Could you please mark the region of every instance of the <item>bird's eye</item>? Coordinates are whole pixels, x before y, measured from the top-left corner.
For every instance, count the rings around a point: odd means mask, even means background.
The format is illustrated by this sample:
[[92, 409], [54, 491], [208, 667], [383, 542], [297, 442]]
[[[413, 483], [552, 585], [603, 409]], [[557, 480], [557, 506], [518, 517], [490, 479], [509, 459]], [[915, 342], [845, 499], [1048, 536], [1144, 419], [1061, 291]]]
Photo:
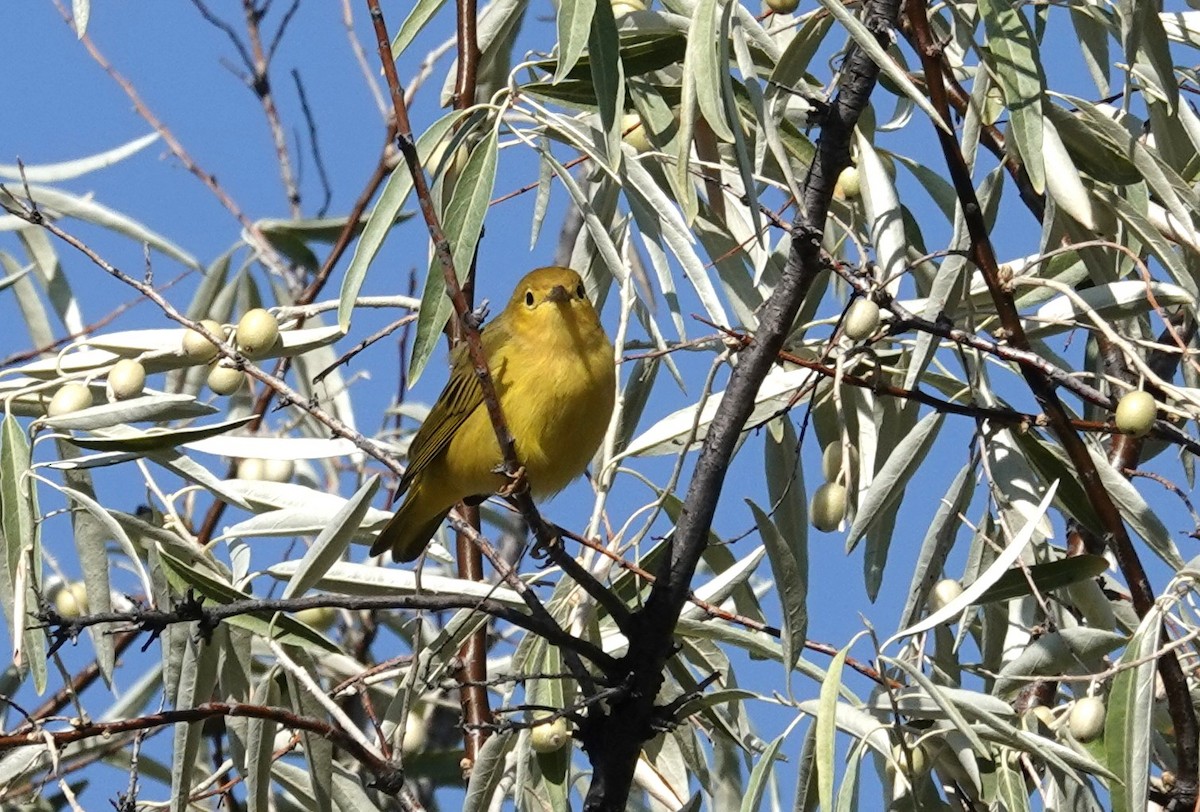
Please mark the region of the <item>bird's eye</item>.
[[531, 290], [527, 290], [525, 294], [525, 304], [530, 307], [534, 306], [535, 300], [534, 295]]
[[576, 294], [580, 299], [584, 299], [586, 295], [585, 289], [582, 283], [577, 286], [576, 290]]

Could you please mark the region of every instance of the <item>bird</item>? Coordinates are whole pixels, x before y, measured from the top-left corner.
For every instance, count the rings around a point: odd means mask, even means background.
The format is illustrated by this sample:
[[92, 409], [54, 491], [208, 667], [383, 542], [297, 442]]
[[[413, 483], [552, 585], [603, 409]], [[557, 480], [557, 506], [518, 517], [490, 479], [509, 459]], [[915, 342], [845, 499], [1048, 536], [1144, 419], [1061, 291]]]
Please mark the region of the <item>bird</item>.
[[[616, 386], [614, 350], [577, 271], [554, 266], [535, 269], [521, 279], [503, 311], [485, 326], [480, 337], [499, 403], [514, 442], [516, 456], [534, 496], [545, 497], [559, 492], [584, 471], [604, 437], [613, 409]], [[371, 545], [372, 556], [390, 550], [395, 561], [408, 562], [417, 559], [455, 503], [478, 503], [512, 483], [502, 470], [503, 457], [465, 341], [451, 351], [449, 380], [407, 449], [408, 464], [397, 491], [405, 499]]]

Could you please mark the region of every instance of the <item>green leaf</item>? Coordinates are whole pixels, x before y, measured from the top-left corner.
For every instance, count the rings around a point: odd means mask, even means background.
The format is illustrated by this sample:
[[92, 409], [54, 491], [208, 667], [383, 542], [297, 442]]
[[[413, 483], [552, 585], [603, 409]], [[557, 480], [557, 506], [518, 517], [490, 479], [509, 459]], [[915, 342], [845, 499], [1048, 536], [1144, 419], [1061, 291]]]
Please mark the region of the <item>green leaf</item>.
[[588, 41], [598, 0], [559, 0], [556, 19], [559, 56], [554, 81], [558, 83], [570, 73], [580, 58]]
[[89, 430], [113, 427], [122, 423], [186, 419], [218, 413], [216, 407], [198, 402], [194, 396], [152, 393], [126, 400], [100, 404], [74, 412], [45, 418], [44, 423], [51, 428]]
[[[191, 268], [201, 271], [202, 267], [197, 259], [166, 238], [127, 216], [89, 198], [74, 195], [49, 187], [30, 184], [29, 192], [35, 202], [44, 207], [68, 216], [96, 225], [127, 237], [139, 244], [145, 244]], [[0, 202], [4, 202], [6, 194], [0, 191]]]
[[592, 77], [596, 92], [602, 130], [605, 134], [605, 154], [608, 159], [608, 165], [615, 168], [621, 162], [622, 115], [625, 105], [625, 83], [623, 66], [620, 57], [620, 46], [611, 4], [603, 1], [596, 4], [590, 27], [588, 39], [592, 70]]
[[[400, 219], [401, 209], [413, 187], [413, 179], [406, 162], [402, 160], [392, 171], [368, 218], [346, 271], [339, 294], [338, 325], [343, 332], [348, 332], [355, 302], [365, 279], [367, 271], [392, 226]], [[417, 139], [417, 150], [423, 166], [428, 160], [432, 152], [454, 125], [461, 120], [461, 112], [455, 111], [442, 117]]]
[[838, 697], [840, 692], [844, 665], [850, 650], [864, 632], [860, 632], [850, 643], [837, 652], [830, 664], [820, 689], [816, 718], [816, 765], [818, 781], [818, 793], [821, 809], [833, 809], [834, 772], [837, 719], [839, 709]]
[[1107, 569], [1109, 562], [1101, 555], [1080, 555], [1040, 564], [1009, 570], [980, 596], [976, 603], [980, 605], [1005, 601], [1031, 594], [1035, 587], [1039, 594], [1097, 577]]
[[66, 439], [74, 445], [91, 450], [100, 451], [129, 451], [143, 454], [172, 448], [239, 428], [254, 420], [252, 415], [202, 427], [172, 429], [154, 428], [143, 431], [123, 426], [121, 430], [111, 429], [106, 432], [106, 436], [92, 437], [71, 436]]
[[[249, 614], [231, 616], [224, 621], [262, 636], [277, 639], [290, 645], [308, 647], [318, 652], [337, 653], [339, 649], [321, 634], [305, 624], [287, 616], [279, 616], [273, 620]], [[178, 558], [160, 547], [159, 554], [170, 576], [182, 589], [191, 588], [207, 599], [223, 605], [238, 601], [254, 599], [252, 595], [223, 582]]]
[[[86, 510], [71, 512], [74, 545], [80, 565], [86, 590], [88, 610], [93, 613], [104, 613], [112, 610], [110, 579], [110, 563], [106, 543], [109, 536], [103, 521]], [[105, 682], [111, 685], [114, 660], [113, 640], [106, 627], [94, 626], [88, 630], [97, 654], [97, 661]], [[96, 498], [91, 477], [85, 470], [66, 470], [63, 475], [66, 487], [75, 492], [84, 494], [94, 502]], [[60, 439], [56, 444], [60, 457], [68, 461], [78, 455], [77, 451]], [[118, 524], [117, 530], [124, 534]]]
[[[317, 812], [332, 812], [333, 806], [330, 778], [333, 770], [333, 743], [327, 738], [311, 731], [301, 731], [304, 758], [310, 780], [311, 792], [308, 797], [314, 804]], [[326, 711], [310, 690], [291, 669], [285, 672], [288, 691], [288, 696], [292, 710], [299, 715], [311, 718], [324, 718]], [[312, 682], [318, 685], [320, 677], [314, 660], [304, 651], [292, 652], [296, 664], [312, 678]]]
[[808, 588], [807, 569], [807, 556], [794, 542], [784, 538], [769, 516], [748, 498], [747, 503], [751, 510], [770, 559], [776, 590], [783, 609], [784, 631], [783, 637], [784, 665], [789, 674], [800, 658], [806, 639], [808, 618], [806, 604]]
[[974, 490], [974, 477], [976, 466], [972, 461], [962, 467], [938, 504], [938, 509], [926, 532], [918, 557], [904, 610], [900, 616], [902, 625], [909, 625], [916, 621], [926, 603], [933, 586], [941, 578], [944, 565], [957, 537], [957, 532], [963, 521], [962, 516], [970, 503]]
[[1109, 785], [1113, 812], [1137, 812], [1147, 808], [1148, 776], [1151, 764], [1151, 745], [1157, 658], [1153, 655], [1159, 647], [1163, 611], [1156, 604], [1145, 617], [1130, 641], [1118, 665], [1118, 670], [1108, 695], [1104, 742], [1108, 768], [1124, 780]]
[[14, 659], [32, 671], [36, 693], [43, 694], [46, 684], [45, 651], [45, 636], [42, 630], [33, 626], [25, 615], [37, 610], [35, 588], [40, 588], [42, 555], [41, 550], [40, 514], [34, 478], [31, 473], [31, 449], [27, 435], [11, 414], [6, 413], [0, 428], [0, 530], [5, 547], [0, 575], [0, 596], [5, 614], [11, 622]]
[[883, 73], [902, 90], [907, 98], [928, 115], [932, 122], [941, 129], [949, 131], [947, 124], [930, 102], [925, 93], [915, 85], [905, 69], [896, 62], [878, 42], [875, 36], [857, 16], [839, 0], [820, 0], [822, 6], [826, 8], [836, 20], [844, 26], [858, 47], [863, 49], [880, 68]]
[[[241, 769], [246, 781], [246, 812], [270, 812], [269, 802], [271, 785], [270, 777], [277, 724], [275, 720], [252, 718], [247, 720], [247, 729], [245, 759]], [[257, 680], [251, 699], [252, 703], [268, 706], [278, 706], [281, 698], [275, 670], [269, 670]]]
[[[513, 589], [488, 583], [426, 573], [418, 574], [409, 569], [389, 568], [340, 561], [335, 563], [312, 585], [326, 592], [344, 595], [369, 596], [446, 595], [461, 597], [465, 596], [491, 600], [519, 609], [528, 608], [524, 599]], [[296, 561], [284, 561], [268, 567], [266, 574], [280, 581], [289, 582], [294, 578], [300, 563]]]
[[[227, 635], [215, 633], [206, 638], [195, 636], [189, 638], [182, 665], [179, 688], [174, 698], [174, 708], [181, 710], [188, 709], [210, 701], [217, 680], [219, 663], [223, 645], [228, 639]], [[185, 812], [190, 805], [192, 779], [204, 726], [204, 722], [188, 722], [175, 725], [172, 752], [171, 785], [171, 812]]]
[[886, 513], [886, 509], [897, 502], [902, 496], [906, 487], [927, 455], [941, 427], [944, 417], [941, 412], [931, 412], [909, 431], [890, 454], [883, 466], [876, 474], [860, 501], [846, 541], [846, 552], [852, 551], [868, 529]]
[[899, 639], [921, 633], [953, 619], [978, 600], [985, 591], [1002, 577], [1021, 554], [1032, 539], [1040, 522], [1051, 504], [1058, 486], [1056, 480], [1048, 488], [1040, 503], [1025, 519], [1025, 523], [1009, 543], [996, 557], [988, 567], [975, 581], [965, 588], [961, 595], [941, 609], [932, 613], [923, 620], [896, 633], [879, 647], [881, 651]]
[[341, 558], [371, 505], [371, 501], [379, 485], [379, 475], [372, 475], [332, 518], [304, 555], [284, 590], [282, 597], [286, 599], [300, 597], [322, 577], [337, 560]]
[[1004, 663], [992, 693], [1001, 697], [1012, 698], [1022, 689], [1029, 685], [1028, 676], [1045, 676], [1085, 674], [1104, 669], [1107, 664], [1103, 659], [1104, 655], [1126, 644], [1126, 635], [1085, 627], [1074, 627], [1046, 633], [1029, 642], [1018, 656]]
[[747, 788], [739, 812], [757, 812], [761, 805], [764, 794], [771, 779], [782, 746], [787, 736], [786, 731], [773, 740], [763, 751], [759, 756], [750, 775]]
[[689, 29], [683, 69], [685, 85], [690, 85], [700, 112], [718, 139], [727, 142], [733, 141], [733, 133], [726, 118], [722, 98], [722, 73], [728, 73], [728, 65], [720, 60], [720, 41], [722, 36], [727, 34], [720, 24], [718, 13], [724, 19], [729, 11], [727, 7], [734, 0], [699, 0], [695, 4]]
[[[494, 126], [472, 150], [463, 171], [456, 181], [442, 221], [442, 228], [451, 246], [454, 269], [461, 285], [471, 267], [495, 183], [498, 158], [498, 131]], [[452, 303], [446, 294], [444, 269], [435, 255], [427, 274], [419, 312], [409, 371], [410, 386], [418, 380], [439, 341], [446, 324], [453, 311]]]
[[445, 4], [446, 0], [417, 0], [413, 5], [408, 15], [398, 30], [391, 43], [391, 55], [393, 60], [398, 59], [427, 24]]
[[[71, 180], [94, 171], [111, 166], [138, 152], [159, 139], [159, 133], [151, 132], [112, 149], [86, 157], [58, 163], [37, 165], [23, 165], [24, 178], [31, 183], [52, 183]], [[14, 181], [20, 181], [22, 167], [16, 165], [0, 164], [0, 175]]]
[[1034, 190], [1041, 194], [1045, 189], [1046, 172], [1042, 150], [1043, 134], [1043, 93], [1045, 81], [1041, 71], [1041, 60], [1031, 30], [1019, 7], [1011, 0], [980, 0], [979, 10], [984, 22], [988, 39], [984, 49], [990, 58], [989, 66], [1003, 91], [1006, 105], [1011, 113], [1010, 131]]
[[469, 778], [463, 803], [463, 812], [480, 812], [491, 808], [492, 800], [505, 773], [505, 759], [519, 737], [505, 730], [489, 737], [479, 752]]

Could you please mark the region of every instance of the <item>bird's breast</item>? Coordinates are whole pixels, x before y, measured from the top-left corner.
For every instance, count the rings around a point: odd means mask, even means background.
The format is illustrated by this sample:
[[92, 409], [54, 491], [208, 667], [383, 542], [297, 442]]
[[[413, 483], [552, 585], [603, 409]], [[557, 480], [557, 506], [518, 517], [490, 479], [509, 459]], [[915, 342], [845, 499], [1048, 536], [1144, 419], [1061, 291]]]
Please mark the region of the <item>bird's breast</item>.
[[522, 353], [506, 360], [500, 395], [501, 405], [513, 435], [517, 452], [535, 493], [541, 495], [556, 493], [583, 472], [602, 440], [611, 414], [615, 393], [615, 373], [611, 346], [598, 328], [568, 342], [548, 341], [535, 351]]

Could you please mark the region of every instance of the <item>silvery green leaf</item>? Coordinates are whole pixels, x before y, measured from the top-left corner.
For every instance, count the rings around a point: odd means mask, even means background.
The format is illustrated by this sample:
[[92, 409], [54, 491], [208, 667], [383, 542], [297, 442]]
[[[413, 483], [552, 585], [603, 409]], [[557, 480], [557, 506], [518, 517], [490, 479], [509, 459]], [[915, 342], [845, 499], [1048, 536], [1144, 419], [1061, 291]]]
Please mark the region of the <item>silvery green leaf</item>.
[[801, 655], [805, 644], [808, 624], [807, 600], [808, 590], [807, 552], [802, 546], [804, 539], [788, 539], [783, 536], [767, 514], [750, 500], [746, 500], [754, 516], [755, 522], [768, 553], [776, 589], [783, 611], [783, 637], [784, 665], [790, 674]]
[[[83, 158], [51, 164], [31, 165], [24, 165], [24, 177], [31, 183], [52, 183], [70, 180], [91, 172], [111, 166], [132, 155], [154, 142], [160, 137], [158, 133], [151, 132], [113, 149]], [[21, 177], [21, 167], [14, 165], [0, 164], [0, 175], [12, 181], [19, 181]]]
[[954, 619], [970, 606], [994, 583], [1000, 578], [1017, 559], [1031, 540], [1041, 519], [1051, 504], [1057, 485], [1056, 481], [1051, 484], [1041, 502], [1013, 539], [978, 578], [964, 589], [962, 594], [939, 610], [931, 613], [925, 619], [898, 632], [880, 646], [881, 651], [897, 640], [923, 632]]
[[1077, 290], [1072, 298], [1062, 293], [1041, 306], [1025, 320], [1027, 334], [1041, 338], [1075, 328], [1081, 323], [1091, 325], [1092, 321], [1085, 309], [1094, 311], [1095, 315], [1106, 321], [1128, 318], [1150, 311], [1156, 305], [1166, 307], [1180, 304], [1194, 306], [1196, 300], [1188, 291], [1176, 285], [1160, 282], [1136, 280], [1123, 280]]
[[1153, 710], [1156, 679], [1156, 652], [1160, 644], [1163, 613], [1157, 603], [1143, 619], [1124, 652], [1107, 698], [1104, 741], [1108, 767], [1112, 772], [1126, 778], [1111, 787], [1111, 799], [1114, 812], [1138, 812], [1147, 808], [1148, 776], [1151, 760], [1151, 734], [1153, 727]]
[[[701, 411], [693, 405], [679, 410], [663, 418], [632, 440], [621, 456], [657, 455], [679, 452], [695, 426], [696, 434], [693, 445], [703, 440], [725, 393], [717, 392], [708, 398]], [[776, 368], [767, 375], [755, 396], [755, 408], [747, 423], [748, 427], [755, 425], [778, 410], [796, 390], [811, 380], [812, 372], [806, 369], [790, 369]]]
[[845, 4], [837, 0], [820, 0], [821, 5], [825, 7], [835, 19], [843, 25], [858, 46], [863, 49], [889, 78], [899, 86], [910, 100], [926, 113], [935, 125], [945, 130], [949, 127], [943, 120], [924, 92], [917, 87], [904, 69], [898, 65], [876, 39], [874, 35]]
[[[483, 139], [472, 148], [465, 165], [454, 186], [443, 217], [443, 228], [450, 242], [454, 270], [461, 285], [464, 281], [473, 261], [495, 182], [498, 162], [498, 118], [495, 126], [489, 127]], [[447, 321], [454, 311], [446, 290], [446, 276], [440, 260], [435, 256], [427, 272], [410, 359], [409, 376], [410, 385], [419, 378], [440, 340]]]
[[[127, 237], [140, 244], [145, 244], [191, 268], [199, 270], [203, 268], [196, 258], [168, 239], [129, 217], [87, 197], [73, 195], [54, 188], [29, 184], [29, 193], [37, 204], [60, 214], [94, 224]], [[0, 192], [0, 201], [5, 196]]]
[[[413, 187], [413, 180], [406, 162], [401, 161], [392, 171], [370, 214], [356, 245], [352, 258], [343, 278], [339, 296], [338, 324], [343, 333], [349, 330], [354, 304], [357, 299], [369, 267], [399, 215], [402, 207]], [[418, 155], [424, 167], [434, 149], [461, 118], [458, 110], [444, 116], [422, 133], [417, 142]], [[434, 12], [437, 5], [424, 0], [413, 11], [424, 9]]]
[[1007, 0], [984, 0], [978, 5], [987, 33], [985, 52], [991, 57], [988, 66], [1003, 90], [1006, 106], [1011, 116], [1010, 131], [1034, 190], [1041, 194], [1045, 189], [1046, 167], [1042, 150], [1043, 134], [1043, 117], [1042, 110], [1044, 83], [1040, 57], [1034, 37], [1022, 12]]
[[370, 506], [370, 501], [379, 487], [379, 475], [372, 475], [356, 492], [337, 513], [332, 516], [324, 530], [320, 533], [298, 564], [283, 593], [284, 599], [302, 596], [344, 553], [352, 537]]
[[[944, 414], [937, 412], [931, 412], [909, 431], [889, 455], [883, 466], [875, 475], [865, 493], [861, 494], [855, 518], [847, 535], [846, 546], [847, 551], [852, 550], [871, 525], [886, 516], [886, 509], [897, 502], [928, 453], [942, 425]], [[869, 423], [874, 426], [874, 421], [860, 421], [860, 426]], [[868, 464], [865, 460], [861, 463], [864, 468]]]
[[130, 451], [144, 454], [174, 448], [196, 440], [230, 431], [245, 425], [253, 420], [253, 415], [214, 424], [181, 428], [155, 428], [140, 430], [127, 426], [113, 427], [91, 436], [74, 435], [68, 438], [71, 443], [86, 449], [98, 451]]
[[1046, 173], [1046, 190], [1060, 208], [1086, 228], [1095, 231], [1099, 228], [1092, 197], [1083, 184], [1075, 164], [1049, 118], [1042, 118], [1043, 129], [1042, 146], [1044, 153], [1044, 164], [1053, 170]]
[[870, 141], [856, 128], [855, 137], [859, 158], [859, 169], [863, 176], [861, 182], [863, 202], [869, 224], [871, 239], [882, 271], [881, 280], [888, 280], [888, 289], [893, 295], [898, 292], [899, 279], [908, 263], [908, 247], [899, 200], [892, 180]]
[[[333, 564], [313, 586], [331, 594], [362, 596], [454, 595], [493, 600], [523, 610], [527, 605], [520, 595], [511, 588], [422, 572], [420, 578], [411, 570], [397, 568], [371, 566], [340, 561]], [[292, 580], [299, 564], [294, 561], [284, 561], [266, 568], [267, 574], [281, 581]]]
[[61, 429], [95, 430], [132, 422], [161, 421], [193, 418], [217, 413], [218, 409], [199, 402], [192, 396], [160, 393], [151, 393], [127, 400], [104, 403], [74, 412], [45, 418], [44, 423], [52, 428]]
[[189, 443], [184, 446], [190, 450], [219, 456], [276, 460], [328, 459], [353, 455], [362, 452], [353, 442], [345, 438], [309, 437], [295, 437], [291, 436], [275, 437], [256, 435], [223, 435]]

